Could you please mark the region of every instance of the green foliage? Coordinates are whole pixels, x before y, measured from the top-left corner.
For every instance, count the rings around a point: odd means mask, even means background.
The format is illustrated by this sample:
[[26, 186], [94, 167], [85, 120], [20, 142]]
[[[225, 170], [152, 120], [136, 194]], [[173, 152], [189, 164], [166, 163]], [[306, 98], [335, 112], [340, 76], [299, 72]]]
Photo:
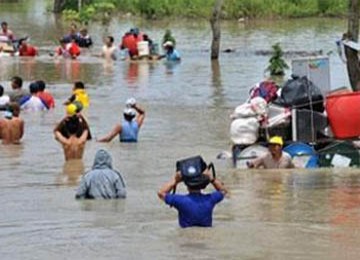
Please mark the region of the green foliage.
[[62, 13], [64, 19], [68, 21], [80, 21], [80, 16], [78, 12], [74, 10], [70, 9], [65, 9]]
[[[82, 22], [87, 22], [91, 20], [103, 20], [110, 19], [110, 14], [116, 10], [115, 2], [117, 1], [113, 0], [93, 0], [90, 4], [84, 5], [82, 9], [78, 13], [77, 8], [79, 7], [73, 7], [73, 4], [68, 7], [72, 7], [71, 9], [67, 9], [63, 11], [63, 15], [65, 19], [66, 20]], [[78, 1], [71, 1], [73, 3]]]
[[171, 41], [173, 44], [175, 48], [176, 45], [176, 40], [173, 36], [170, 29], [167, 29], [163, 37], [162, 44], [163, 44], [168, 41]]
[[[84, 6], [77, 18], [81, 20], [98, 19], [103, 19], [104, 13], [109, 14], [117, 10], [123, 13], [129, 12], [136, 15], [140, 15], [150, 19], [162, 18], [172, 16], [202, 18], [207, 18], [210, 16], [215, 0], [83, 0]], [[224, 0], [223, 11], [225, 18], [230, 19], [237, 19], [241, 17], [257, 18], [282, 17], [288, 18], [295, 17], [322, 16], [342, 16], [346, 14], [347, 10], [347, 0]], [[66, 10], [77, 10], [77, 0], [66, 0]], [[68, 16], [77, 16], [72, 13], [66, 12]]]
[[270, 63], [266, 70], [267, 71], [269, 71], [271, 76], [283, 76], [285, 73], [285, 69], [287, 69], [289, 68], [285, 61], [283, 59], [283, 52], [281, 48], [279, 43], [277, 43], [272, 46], [273, 52], [273, 54], [270, 59], [269, 62]]
[[238, 7], [243, 15], [243, 16], [248, 17], [255, 17], [264, 15], [266, 10], [266, 6], [262, 0], [241, 0], [243, 1], [239, 1], [239, 7]]

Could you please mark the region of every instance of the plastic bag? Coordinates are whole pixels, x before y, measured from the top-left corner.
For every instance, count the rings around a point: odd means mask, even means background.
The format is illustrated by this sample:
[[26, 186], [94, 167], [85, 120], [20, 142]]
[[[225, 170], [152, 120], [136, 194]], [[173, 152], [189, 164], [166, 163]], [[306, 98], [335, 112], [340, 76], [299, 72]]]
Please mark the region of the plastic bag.
[[230, 137], [233, 143], [236, 144], [252, 144], [256, 142], [258, 138], [258, 132], [260, 124], [259, 123], [257, 119], [258, 118], [251, 117], [249, 118], [240, 118], [235, 120], [231, 123], [230, 130]]
[[281, 95], [274, 103], [279, 105], [284, 106], [300, 109], [307, 109], [311, 110], [311, 106], [314, 111], [323, 112], [324, 110], [324, 99], [322, 94], [319, 88], [313, 84], [310, 80], [308, 80], [306, 76], [300, 78], [293, 75], [293, 78], [287, 81], [282, 88]]

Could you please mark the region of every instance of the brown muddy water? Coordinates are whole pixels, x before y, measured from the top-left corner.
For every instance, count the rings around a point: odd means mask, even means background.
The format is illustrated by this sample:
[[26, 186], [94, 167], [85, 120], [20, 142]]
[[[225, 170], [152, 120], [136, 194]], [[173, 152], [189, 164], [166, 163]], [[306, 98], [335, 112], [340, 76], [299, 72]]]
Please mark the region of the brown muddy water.
[[[13, 4], [0, 4], [0, 20], [7, 20], [16, 35], [31, 35], [31, 43], [40, 47], [41, 55], [34, 59], [0, 58], [0, 82], [6, 90], [10, 90], [9, 79], [15, 75], [23, 76], [26, 88], [31, 80], [44, 79], [57, 102], [55, 110], [39, 114], [23, 114], [26, 124], [26, 134], [20, 146], [0, 146], [0, 259], [358, 259], [360, 254], [358, 243], [360, 239], [360, 172], [356, 170], [328, 170], [257, 171], [232, 169], [229, 162], [216, 160], [216, 155], [222, 150], [229, 149], [229, 115], [232, 109], [246, 99], [249, 88], [263, 77], [269, 56], [257, 56], [254, 51], [267, 50], [276, 42], [280, 42], [284, 50], [303, 51], [336, 51], [335, 42], [347, 28], [344, 20], [310, 19], [242, 24], [228, 22], [223, 24], [222, 49], [236, 49], [235, 53], [221, 55], [220, 64], [211, 64], [208, 51], [211, 35], [207, 21], [146, 22], [133, 19], [114, 19], [109, 25], [91, 24], [89, 30], [95, 41], [94, 54], [100, 49], [102, 37], [112, 33], [118, 41], [122, 34], [132, 26], [138, 26], [159, 42], [166, 28], [171, 28], [178, 42], [178, 48], [183, 58], [181, 64], [173, 66], [159, 62], [151, 64], [144, 63], [108, 62], [86, 55], [75, 61], [55, 61], [47, 53], [55, 48], [55, 39], [67, 31], [67, 26], [44, 12], [44, 1], [31, 0]], [[230, 190], [230, 196], [217, 206], [214, 216], [214, 228], [195, 228], [183, 230], [177, 226], [177, 213], [158, 200], [156, 190], [173, 175], [176, 160], [201, 153], [206, 160], [214, 162], [219, 176]], [[92, 141], [87, 144], [83, 162], [64, 163], [61, 146], [53, 139], [52, 130], [55, 124], [64, 114], [62, 103], [71, 93], [71, 83], [79, 79], [86, 83], [91, 100], [87, 115], [95, 138], [104, 135], [121, 119], [121, 112], [128, 97], [133, 96], [146, 108], [147, 116], [138, 144], [121, 144], [116, 140], [108, 144], [100, 144]], [[119, 201], [75, 201], [74, 196], [80, 174], [91, 167], [95, 152], [100, 146], [112, 152], [115, 167], [123, 174], [127, 185], [128, 199]], [[331, 54], [332, 88], [348, 85], [345, 68], [337, 55]]]

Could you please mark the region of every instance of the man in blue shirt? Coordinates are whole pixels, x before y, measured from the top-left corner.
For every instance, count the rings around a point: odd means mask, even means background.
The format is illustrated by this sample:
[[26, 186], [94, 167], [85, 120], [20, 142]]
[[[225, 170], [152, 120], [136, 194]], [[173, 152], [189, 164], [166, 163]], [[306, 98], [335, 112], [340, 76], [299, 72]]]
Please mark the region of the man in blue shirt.
[[164, 43], [163, 46], [166, 52], [165, 55], [160, 56], [160, 58], [164, 58], [165, 57], [167, 61], [180, 61], [181, 59], [179, 52], [174, 48], [174, 46], [173, 42], [169, 41], [168, 41]]
[[[173, 194], [169, 193], [176, 187], [176, 185], [182, 181], [182, 177], [180, 171], [177, 171], [175, 175], [171, 181], [163, 185], [161, 189], [158, 192], [159, 198], [169, 205], [175, 207], [178, 211], [179, 225], [183, 228], [195, 226], [204, 227], [212, 227], [212, 215], [215, 205], [222, 200], [227, 192], [222, 182], [212, 176], [207, 168], [203, 173], [202, 183], [192, 185], [188, 182], [187, 186], [189, 194], [185, 195]], [[206, 188], [206, 187], [210, 182], [217, 191], [207, 194], [201, 193], [201, 190]]]
[[108, 135], [97, 140], [99, 142], [110, 142], [114, 137], [119, 136], [120, 142], [137, 142], [138, 138], [138, 134], [141, 127], [144, 121], [145, 117], [145, 110], [136, 104], [136, 99], [132, 98], [127, 101], [127, 107], [125, 109], [123, 114], [124, 118], [121, 123], [118, 123]]

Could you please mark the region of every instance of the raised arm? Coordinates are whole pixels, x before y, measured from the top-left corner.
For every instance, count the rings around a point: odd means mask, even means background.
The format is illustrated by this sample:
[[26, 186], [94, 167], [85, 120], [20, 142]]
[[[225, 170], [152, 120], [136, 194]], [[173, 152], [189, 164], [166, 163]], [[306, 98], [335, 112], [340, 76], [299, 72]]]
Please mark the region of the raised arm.
[[224, 185], [219, 179], [215, 178], [214, 178], [212, 174], [211, 175], [209, 170], [206, 170], [203, 174], [208, 176], [210, 180], [210, 182], [216, 190], [222, 192], [224, 195], [228, 193], [228, 192]]
[[162, 186], [158, 192], [158, 197], [162, 200], [164, 201], [165, 199], [166, 194], [171, 192], [171, 190], [172, 190], [176, 187], [178, 183], [182, 181], [181, 176], [181, 174], [178, 170], [175, 175], [172, 179], [172, 180], [166, 183]]
[[69, 144], [69, 140], [63, 136], [60, 132], [61, 131], [56, 131], [54, 132], [55, 136], [55, 139], [62, 144], [66, 144], [65, 145]]
[[79, 139], [80, 143], [82, 144], [86, 142], [87, 140], [89, 131], [86, 129], [85, 129]]
[[122, 128], [120, 124], [117, 124], [114, 128], [109, 134], [104, 137], [97, 140], [99, 142], [109, 142], [116, 136], [121, 133]]
[[54, 135], [56, 131], [60, 131], [61, 126], [65, 123], [64, 122], [65, 118], [64, 118], [58, 123], [57, 123], [53, 130]]
[[62, 104], [64, 105], [68, 105], [75, 101], [76, 100], [76, 96], [77, 95], [73, 94]]
[[132, 107], [136, 110], [138, 114], [136, 120], [137, 122], [139, 127], [141, 127], [145, 118], [145, 110], [143, 108], [136, 104], [135, 103]]

